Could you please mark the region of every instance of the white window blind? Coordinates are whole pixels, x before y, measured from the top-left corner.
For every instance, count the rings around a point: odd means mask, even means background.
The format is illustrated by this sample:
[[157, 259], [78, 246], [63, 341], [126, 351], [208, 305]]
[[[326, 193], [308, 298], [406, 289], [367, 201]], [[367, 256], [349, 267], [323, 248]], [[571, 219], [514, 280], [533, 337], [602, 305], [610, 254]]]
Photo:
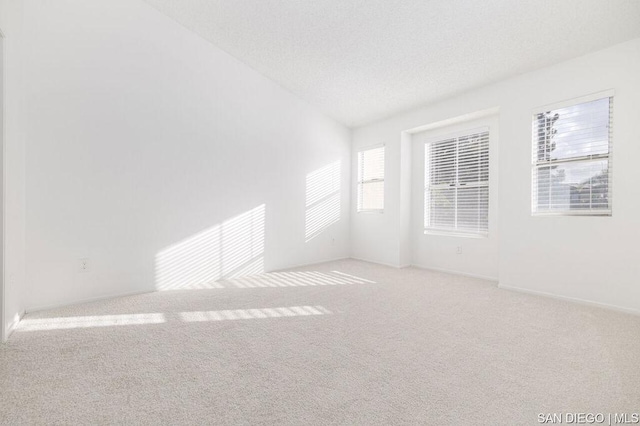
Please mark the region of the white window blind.
[[489, 129], [483, 129], [472, 133], [425, 144], [425, 230], [449, 232], [453, 233], [486, 235], [488, 231], [489, 183]]
[[367, 211], [376, 212], [381, 212], [384, 208], [384, 170], [385, 146], [373, 148], [358, 152], [358, 165], [357, 212], [363, 212]]
[[579, 215], [611, 215], [611, 150], [613, 97], [608, 96], [602, 98], [574, 104], [565, 107], [538, 112], [533, 115], [532, 136], [532, 212], [539, 215], [550, 214]]

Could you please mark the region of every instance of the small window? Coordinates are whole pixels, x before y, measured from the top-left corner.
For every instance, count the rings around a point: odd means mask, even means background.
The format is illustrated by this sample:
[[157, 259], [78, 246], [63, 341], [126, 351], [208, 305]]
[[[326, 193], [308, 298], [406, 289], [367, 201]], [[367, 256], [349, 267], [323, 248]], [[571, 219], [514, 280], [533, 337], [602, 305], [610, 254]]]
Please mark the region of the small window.
[[612, 108], [613, 98], [609, 96], [558, 108], [541, 111], [533, 115], [532, 192], [532, 214], [537, 215], [553, 214], [570, 215], [611, 215], [611, 152]]
[[385, 146], [368, 149], [358, 152], [358, 190], [357, 212], [382, 212], [384, 208], [384, 170]]
[[489, 129], [468, 132], [462, 136], [449, 138], [425, 144], [425, 231], [444, 232], [463, 235], [467, 234], [485, 236], [488, 232], [489, 182]]

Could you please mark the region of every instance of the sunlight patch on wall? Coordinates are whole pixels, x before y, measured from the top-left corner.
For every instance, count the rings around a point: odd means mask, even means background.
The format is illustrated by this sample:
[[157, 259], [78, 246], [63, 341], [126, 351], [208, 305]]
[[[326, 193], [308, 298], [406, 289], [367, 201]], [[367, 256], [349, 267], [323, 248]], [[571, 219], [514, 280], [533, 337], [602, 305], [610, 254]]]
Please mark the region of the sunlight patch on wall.
[[341, 163], [339, 160], [310, 173], [306, 177], [306, 202], [305, 225], [305, 243], [319, 235], [331, 225], [339, 221], [341, 210], [340, 200]]
[[215, 281], [223, 278], [232, 278], [264, 272], [265, 216], [265, 204], [207, 229], [161, 251], [155, 256], [155, 282], [157, 290], [196, 289], [221, 288]]
[[30, 331], [56, 330], [82, 328], [134, 325], [155, 324], [166, 323], [165, 315], [161, 313], [143, 313], [141, 314], [107, 315], [97, 316], [62, 317], [50, 318], [36, 318], [32, 319], [28, 318], [23, 319], [19, 324], [16, 330], [17, 332]]
[[180, 313], [180, 318], [185, 322], [195, 322], [218, 321], [235, 320], [258, 319], [286, 317], [311, 316], [316, 315], [325, 315], [333, 313], [321, 306], [294, 306], [292, 307], [262, 308], [256, 309], [242, 309], [214, 311], [192, 312], [184, 312]]

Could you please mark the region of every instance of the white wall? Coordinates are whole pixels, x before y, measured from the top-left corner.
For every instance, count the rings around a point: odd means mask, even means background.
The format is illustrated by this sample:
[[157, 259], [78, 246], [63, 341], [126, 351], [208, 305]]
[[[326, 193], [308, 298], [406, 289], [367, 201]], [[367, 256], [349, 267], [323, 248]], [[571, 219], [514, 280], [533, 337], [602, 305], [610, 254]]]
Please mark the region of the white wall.
[[[635, 243], [640, 236], [637, 216], [640, 206], [634, 187], [640, 173], [634, 162], [639, 156], [637, 108], [640, 91], [640, 40], [636, 40], [471, 92], [354, 130], [351, 147], [349, 131], [266, 79], [140, 1], [31, 0], [27, 2], [0, 0], [0, 27], [5, 34], [6, 182], [6, 317], [10, 321], [23, 311], [100, 297], [156, 289], [160, 259], [171, 259], [159, 269], [169, 269], [170, 283], [182, 274], [191, 279], [242, 272], [244, 265], [270, 270], [347, 256], [350, 248], [353, 257], [399, 266], [414, 264], [498, 278], [503, 286], [640, 310], [639, 268]], [[491, 108], [499, 108], [499, 237], [490, 248], [468, 242], [461, 258], [450, 249], [458, 243], [417, 233], [416, 184], [422, 180], [421, 153], [406, 132], [411, 129]], [[614, 118], [614, 217], [530, 217], [530, 121], [532, 108], [611, 88], [616, 90]], [[385, 213], [357, 214], [349, 201], [355, 190], [355, 177], [350, 175], [358, 148], [386, 143]], [[205, 272], [194, 271], [181, 253], [210, 260]], [[88, 259], [88, 271], [79, 271], [82, 258]]]
[[[159, 281], [179, 286], [190, 280], [214, 279], [247, 271], [270, 270], [349, 256], [349, 225], [350, 131], [321, 114], [285, 90], [140, 1], [31, 0], [25, 4], [26, 102], [28, 110], [27, 193], [27, 287], [25, 306], [30, 310], [100, 297], [155, 289]], [[307, 236], [306, 227], [319, 225], [321, 231]], [[89, 259], [87, 272], [80, 271], [80, 259]]]
[[0, 342], [5, 341], [6, 337], [4, 306], [4, 256], [4, 207], [5, 203], [4, 198], [4, 172], [5, 168], [4, 161], [4, 108], [3, 104], [4, 98], [3, 88], [4, 78], [3, 72], [4, 68], [3, 62], [4, 58], [4, 37], [0, 33], [0, 242], [0, 330]]
[[[403, 131], [484, 110], [499, 108], [499, 250], [490, 261], [498, 265], [498, 275], [501, 286], [609, 305], [628, 310], [640, 311], [640, 269], [636, 244], [640, 237], [640, 226], [637, 217], [640, 210], [637, 183], [640, 179], [640, 169], [636, 163], [640, 156], [638, 108], [640, 98], [640, 38], [616, 46], [460, 95], [456, 97], [354, 130], [354, 147], [386, 141], [388, 154], [386, 195], [388, 200], [396, 200], [401, 191], [399, 155]], [[615, 89], [613, 159], [613, 217], [531, 217], [530, 155], [531, 151], [531, 114], [535, 107], [582, 96], [609, 89]], [[352, 214], [353, 255], [369, 260], [397, 265], [398, 245], [392, 243], [399, 234], [399, 206], [387, 203], [385, 215], [373, 218]], [[432, 251], [413, 250], [413, 264], [449, 269], [453, 267], [456, 254], [451, 252], [435, 257]], [[461, 272], [482, 275], [490, 273], [481, 268], [483, 252], [470, 252], [467, 265], [477, 265]], [[414, 242], [424, 237], [418, 232], [413, 232]], [[414, 177], [422, 171], [413, 170]]]
[[15, 325], [24, 311], [23, 294], [25, 283], [25, 144], [26, 122], [24, 99], [23, 58], [23, 35], [22, 18], [23, 1], [0, 0], [0, 27], [4, 36], [4, 86], [4, 163], [3, 167], [4, 177], [4, 218], [5, 222], [4, 273], [5, 287], [4, 310], [5, 338]]

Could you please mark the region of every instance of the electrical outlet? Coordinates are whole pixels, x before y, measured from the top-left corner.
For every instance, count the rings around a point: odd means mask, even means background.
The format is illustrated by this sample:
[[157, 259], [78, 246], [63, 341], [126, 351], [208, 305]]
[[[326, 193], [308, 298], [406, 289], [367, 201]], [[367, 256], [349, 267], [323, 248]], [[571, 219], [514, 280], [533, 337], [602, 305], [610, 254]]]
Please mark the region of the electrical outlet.
[[87, 258], [80, 258], [79, 261], [79, 272], [87, 272], [89, 269], [89, 259]]
[[456, 254], [462, 254], [462, 246], [457, 246], [456, 249]]

